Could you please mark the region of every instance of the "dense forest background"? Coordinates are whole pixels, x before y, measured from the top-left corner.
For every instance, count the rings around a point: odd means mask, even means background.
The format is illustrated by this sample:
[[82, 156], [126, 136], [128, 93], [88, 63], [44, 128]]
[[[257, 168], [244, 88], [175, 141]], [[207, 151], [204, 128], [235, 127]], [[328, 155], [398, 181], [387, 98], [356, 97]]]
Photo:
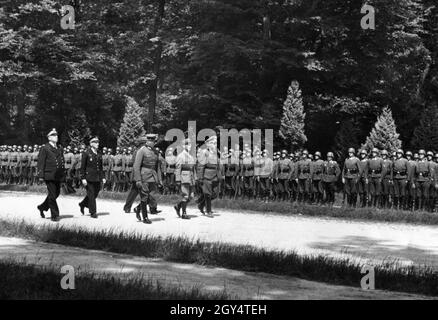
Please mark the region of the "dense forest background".
[[[187, 129], [187, 120], [197, 120], [197, 128], [273, 128], [278, 147], [289, 146], [279, 135], [284, 103], [291, 83], [299, 84], [305, 113], [306, 147], [312, 150], [337, 151], [364, 143], [378, 116], [386, 106], [391, 110], [404, 148], [420, 148], [425, 141], [438, 142], [438, 5], [436, 0], [244, 0], [140, 0], [118, 1], [113, 0], [51, 1], [2, 0], [0, 11], [0, 143], [42, 143], [49, 128], [58, 127], [63, 144], [78, 141], [91, 134], [99, 135], [103, 145], [116, 145], [128, 97], [141, 107], [145, 128], [163, 134], [172, 127]], [[376, 30], [363, 30], [359, 24], [363, 16], [360, 11], [365, 2], [376, 8]], [[76, 12], [75, 30], [62, 30], [60, 8], [66, 4], [73, 4]]]

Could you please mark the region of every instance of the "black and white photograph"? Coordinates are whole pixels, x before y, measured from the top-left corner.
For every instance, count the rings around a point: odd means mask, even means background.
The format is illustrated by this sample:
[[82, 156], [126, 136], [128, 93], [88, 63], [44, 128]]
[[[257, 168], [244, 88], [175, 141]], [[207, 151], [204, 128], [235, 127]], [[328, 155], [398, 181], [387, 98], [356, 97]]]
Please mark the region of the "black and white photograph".
[[256, 319], [276, 319], [281, 305], [291, 300], [434, 300], [438, 298], [438, 2], [434, 0], [0, 0], [0, 300], [141, 300], [141, 308], [158, 311], [162, 318], [183, 319], [246, 316]]

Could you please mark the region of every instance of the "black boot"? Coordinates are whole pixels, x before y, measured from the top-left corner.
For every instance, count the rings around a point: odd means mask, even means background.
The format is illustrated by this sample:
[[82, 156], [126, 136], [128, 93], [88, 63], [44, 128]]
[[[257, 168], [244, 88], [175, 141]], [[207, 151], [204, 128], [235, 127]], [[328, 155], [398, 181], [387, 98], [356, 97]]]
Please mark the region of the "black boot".
[[201, 196], [198, 200], [198, 208], [202, 214], [205, 214], [204, 208], [205, 204], [205, 197], [206, 196], [202, 195]]
[[213, 214], [211, 208], [211, 197], [210, 195], [206, 195], [206, 200], [205, 198], [206, 206], [206, 213], [209, 217], [213, 217]]
[[182, 201], [184, 202], [181, 202], [182, 211], [182, 215], [181, 218], [183, 219], [187, 219], [187, 220], [191, 218], [189, 217], [188, 216], [186, 210], [187, 206], [187, 202], [186, 201]]
[[147, 224], [151, 224], [152, 222], [148, 219], [147, 206], [146, 202], [143, 202], [142, 200], [141, 205], [141, 212], [143, 220], [143, 223]]
[[134, 211], [136, 215], [136, 218], [140, 221], [142, 221], [140, 214], [141, 209], [140, 208], [141, 205], [138, 205], [138, 206], [134, 208]]
[[174, 208], [179, 218], [180, 217], [181, 217], [180, 209], [181, 211], [181, 206], [183, 202], [179, 202], [178, 204], [174, 206]]

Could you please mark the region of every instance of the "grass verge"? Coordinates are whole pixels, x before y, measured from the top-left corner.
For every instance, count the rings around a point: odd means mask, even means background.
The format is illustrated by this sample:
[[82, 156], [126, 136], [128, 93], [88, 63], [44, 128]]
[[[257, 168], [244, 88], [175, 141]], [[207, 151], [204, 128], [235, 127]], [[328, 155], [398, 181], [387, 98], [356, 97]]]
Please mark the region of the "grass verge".
[[158, 281], [154, 281], [150, 279], [139, 278], [122, 280], [110, 275], [96, 275], [92, 273], [83, 273], [75, 276], [75, 283], [81, 283], [73, 290], [63, 290], [60, 285], [61, 274], [54, 271], [54, 267], [41, 267], [20, 263], [16, 261], [0, 261], [0, 277], [1, 281], [0, 292], [0, 300], [10, 299], [43, 300], [50, 299], [77, 300], [75, 299], [86, 300], [108, 299], [163, 300], [167, 299], [178, 300], [187, 300], [227, 299], [229, 298], [225, 292], [217, 293], [206, 293], [202, 292], [196, 287], [187, 290], [180, 287], [174, 287], [164, 286]]
[[[307, 205], [302, 205], [294, 203], [282, 202], [273, 202], [265, 203], [259, 200], [225, 199], [216, 199], [213, 203], [213, 207], [237, 211], [252, 211], [270, 214], [283, 215], [298, 215], [318, 217], [329, 217], [353, 220], [389, 222], [405, 223], [421, 225], [438, 225], [438, 214], [429, 212], [419, 211], [413, 212], [409, 211], [383, 210], [372, 208], [349, 208]], [[0, 185], [0, 190], [16, 191], [38, 193], [46, 193], [46, 186], [22, 186]], [[99, 198], [126, 201], [127, 193], [120, 193], [104, 191], [100, 193]], [[157, 198], [158, 203], [173, 205], [180, 199], [175, 195], [158, 195]], [[79, 189], [74, 196], [83, 197], [85, 193], [84, 189]], [[194, 206], [193, 201], [191, 206]]]
[[[296, 277], [309, 280], [341, 285], [360, 287], [362, 265], [346, 259], [339, 259], [323, 256], [305, 256], [299, 255], [295, 252], [271, 251], [250, 246], [235, 245], [223, 243], [210, 243], [195, 241], [180, 237], [172, 237], [166, 238], [140, 235], [131, 233], [112, 233], [108, 231], [92, 232], [80, 229], [71, 230], [58, 226], [37, 226], [24, 222], [0, 220], [0, 236], [25, 238], [39, 241], [124, 254], [163, 259], [169, 261], [221, 267], [244, 271], [259, 272]], [[376, 289], [387, 290], [438, 296], [438, 273], [427, 267], [401, 266], [395, 262], [375, 266]]]

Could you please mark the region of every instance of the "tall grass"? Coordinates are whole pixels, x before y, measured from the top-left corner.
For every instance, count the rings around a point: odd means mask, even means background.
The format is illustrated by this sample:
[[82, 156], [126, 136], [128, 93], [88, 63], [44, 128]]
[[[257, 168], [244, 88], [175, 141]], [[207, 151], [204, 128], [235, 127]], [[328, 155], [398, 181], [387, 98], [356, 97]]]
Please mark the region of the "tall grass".
[[145, 299], [151, 299], [162, 300], [166, 299], [189, 300], [207, 300], [228, 299], [229, 297], [224, 291], [213, 293], [202, 292], [199, 288], [195, 287], [187, 289], [180, 287], [163, 285], [161, 282], [150, 279], [145, 279], [141, 277], [121, 279], [108, 274], [103, 274], [83, 273], [75, 276], [75, 290], [63, 290], [60, 285], [61, 275], [59, 272], [55, 272], [55, 266], [40, 267], [21, 263], [14, 261], [0, 261], [0, 277], [1, 281], [0, 290], [0, 300], [11, 299], [24, 299], [28, 300], [35, 299], [42, 300], [51, 299], [78, 299], [82, 300], [87, 299], [134, 299], [138, 300]]
[[[407, 223], [411, 224], [434, 225], [438, 225], [438, 214], [422, 211], [400, 211], [388, 209], [364, 208], [352, 208], [321, 206], [301, 204], [287, 202], [277, 201], [265, 203], [259, 200], [225, 199], [216, 199], [213, 203], [214, 208], [228, 209], [235, 211], [252, 211], [278, 215], [298, 215], [318, 217], [328, 217], [355, 220]], [[19, 191], [24, 191], [36, 193], [45, 193], [47, 189], [43, 186], [30, 186], [0, 185], [0, 190]], [[106, 199], [126, 201], [127, 193], [108, 192], [104, 191], [99, 194], [99, 198]], [[177, 195], [158, 195], [157, 200], [159, 204], [164, 204], [173, 205], [178, 202], [179, 198]], [[84, 196], [86, 192], [82, 189], [78, 189], [74, 196]], [[196, 206], [193, 202], [190, 205], [192, 208]]]
[[[362, 264], [346, 259], [338, 259], [325, 256], [305, 256], [299, 255], [295, 252], [271, 251], [250, 246], [194, 241], [180, 237], [172, 237], [166, 238], [150, 236], [143, 236], [131, 233], [113, 233], [106, 231], [69, 230], [59, 226], [36, 226], [23, 222], [13, 222], [0, 220], [0, 235], [21, 237], [39, 241], [124, 254], [163, 259], [169, 261], [222, 267], [244, 271], [261, 272], [279, 275], [293, 276], [310, 280], [356, 287], [360, 286]], [[438, 273], [430, 268], [406, 267], [392, 263], [375, 266], [376, 289], [380, 289], [438, 296]]]

